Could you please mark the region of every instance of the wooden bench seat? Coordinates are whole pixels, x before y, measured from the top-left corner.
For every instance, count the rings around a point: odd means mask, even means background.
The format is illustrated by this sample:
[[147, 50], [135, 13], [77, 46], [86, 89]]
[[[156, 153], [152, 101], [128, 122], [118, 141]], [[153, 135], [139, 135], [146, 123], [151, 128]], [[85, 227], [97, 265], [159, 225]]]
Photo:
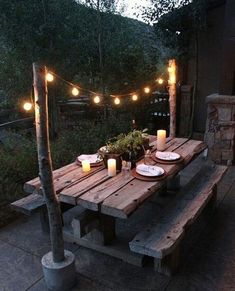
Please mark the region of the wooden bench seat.
[[21, 212], [27, 215], [30, 215], [40, 210], [45, 206], [45, 202], [42, 195], [34, 194], [32, 194], [20, 199], [12, 203], [11, 202], [11, 207], [15, 210], [19, 212]]
[[203, 167], [201, 171], [181, 190], [161, 214], [156, 221], [144, 230], [137, 234], [129, 244], [131, 251], [149, 256], [154, 258], [155, 270], [166, 275], [170, 275], [176, 271], [179, 263], [180, 251], [179, 247], [187, 229], [196, 219], [202, 211], [208, 204], [213, 208], [216, 204], [216, 200], [217, 184], [221, 179], [226, 171], [227, 167], [223, 166], [210, 166], [212, 165]]

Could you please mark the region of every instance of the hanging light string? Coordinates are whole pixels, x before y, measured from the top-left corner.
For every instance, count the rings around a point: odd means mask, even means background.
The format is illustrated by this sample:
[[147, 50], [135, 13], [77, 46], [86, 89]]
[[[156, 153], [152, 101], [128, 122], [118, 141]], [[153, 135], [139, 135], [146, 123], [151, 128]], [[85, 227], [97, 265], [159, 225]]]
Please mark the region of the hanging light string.
[[[164, 81], [163, 77], [164, 73], [162, 73], [156, 80], [151, 82], [149, 86], [146, 86], [142, 89], [138, 89], [129, 93], [113, 94], [106, 94], [112, 98], [115, 105], [119, 105], [121, 102], [120, 98], [127, 97], [131, 97], [131, 100], [135, 102], [136, 101], [138, 100], [142, 92], [147, 95], [150, 94], [153, 89], [157, 86], [156, 83], [160, 84], [158, 85], [163, 85]], [[83, 88], [80, 86], [69, 81], [68, 81], [62, 77], [51, 71], [48, 71], [46, 78], [47, 82], [53, 82], [55, 78], [56, 78], [67, 84], [68, 86], [72, 87], [71, 93], [73, 96], [77, 96], [81, 93], [79, 92], [82, 91], [90, 94], [93, 95], [93, 101], [95, 104], [99, 104], [104, 96], [104, 94], [98, 93], [93, 91], [89, 89]], [[32, 102], [26, 101], [23, 105], [24, 110], [29, 111], [34, 107], [33, 102], [33, 90], [32, 93], [30, 97], [31, 101]], [[168, 69], [168, 73], [170, 73], [171, 69], [169, 67]]]
[[[50, 71], [46, 74], [49, 75], [49, 80], [47, 79], [48, 81], [54, 81], [52, 80], [51, 79], [51, 75], [54, 76], [64, 82], [68, 85], [74, 88], [76, 88], [84, 92], [86, 92], [96, 96], [103, 96], [103, 94], [102, 93], [98, 93], [89, 89], [85, 88], [66, 80], [62, 77], [53, 72]], [[129, 93], [115, 94], [108, 94], [109, 96], [114, 98], [119, 97], [126, 97], [135, 95], [142, 92], [141, 88], [136, 90]], [[152, 91], [151, 90], [150, 86], [152, 87], [152, 86], [156, 87], [156, 82], [161, 85], [162, 83], [163, 85], [164, 80], [162, 79], [163, 73], [162, 73], [160, 77], [157, 78], [155, 82], [152, 82], [152, 85], [148, 86], [144, 87], [144, 93], [148, 94]]]

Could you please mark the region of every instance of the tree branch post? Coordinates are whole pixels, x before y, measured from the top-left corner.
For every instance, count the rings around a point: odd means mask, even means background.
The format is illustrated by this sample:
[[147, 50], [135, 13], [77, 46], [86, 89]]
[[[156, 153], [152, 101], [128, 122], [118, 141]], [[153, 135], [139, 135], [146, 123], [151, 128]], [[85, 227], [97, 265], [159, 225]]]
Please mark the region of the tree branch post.
[[41, 66], [34, 62], [33, 67], [34, 90], [35, 102], [35, 114], [36, 132], [37, 146], [39, 169], [39, 175], [41, 183], [43, 193], [44, 197], [47, 207], [49, 220], [50, 230], [50, 236], [52, 248], [52, 252], [53, 260], [56, 263], [62, 262], [65, 258], [64, 251], [64, 244], [62, 230], [62, 224], [60, 206], [54, 189], [52, 167], [52, 162], [51, 157], [49, 140], [48, 111], [48, 95], [46, 77], [47, 70], [45, 66]]
[[175, 59], [171, 59], [170, 61], [169, 59], [168, 73], [169, 71], [169, 78], [168, 82], [169, 88], [169, 99], [170, 117], [170, 137], [174, 138], [176, 135], [176, 63]]

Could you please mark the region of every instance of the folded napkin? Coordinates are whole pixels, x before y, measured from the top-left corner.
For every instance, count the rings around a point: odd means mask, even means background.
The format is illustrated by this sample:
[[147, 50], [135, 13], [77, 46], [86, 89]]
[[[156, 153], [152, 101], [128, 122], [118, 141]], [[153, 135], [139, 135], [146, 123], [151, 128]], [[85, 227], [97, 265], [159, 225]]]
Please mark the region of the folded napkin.
[[138, 165], [137, 165], [136, 169], [138, 173], [138, 171], [145, 172], [149, 173], [155, 176], [155, 175], [159, 175], [161, 174], [160, 170], [153, 166], [149, 166], [144, 164], [140, 164]]
[[91, 163], [96, 163], [101, 161], [101, 160], [98, 155], [99, 154], [93, 154], [87, 155], [83, 154], [83, 155], [78, 156], [78, 160], [81, 162], [85, 160], [87, 160]]

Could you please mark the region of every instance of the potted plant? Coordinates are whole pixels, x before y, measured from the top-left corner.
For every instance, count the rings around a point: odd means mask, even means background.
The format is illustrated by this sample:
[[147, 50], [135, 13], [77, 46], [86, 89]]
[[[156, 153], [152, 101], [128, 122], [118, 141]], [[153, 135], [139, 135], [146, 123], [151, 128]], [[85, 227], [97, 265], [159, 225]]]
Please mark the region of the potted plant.
[[121, 171], [122, 160], [136, 160], [140, 158], [140, 157], [144, 155], [144, 150], [149, 147], [149, 141], [147, 133], [147, 129], [142, 131], [138, 130], [134, 130], [126, 134], [121, 134], [109, 140], [106, 145], [99, 150], [99, 152], [102, 157], [104, 161], [105, 166], [107, 167], [107, 160], [110, 158], [116, 158], [117, 171]]

